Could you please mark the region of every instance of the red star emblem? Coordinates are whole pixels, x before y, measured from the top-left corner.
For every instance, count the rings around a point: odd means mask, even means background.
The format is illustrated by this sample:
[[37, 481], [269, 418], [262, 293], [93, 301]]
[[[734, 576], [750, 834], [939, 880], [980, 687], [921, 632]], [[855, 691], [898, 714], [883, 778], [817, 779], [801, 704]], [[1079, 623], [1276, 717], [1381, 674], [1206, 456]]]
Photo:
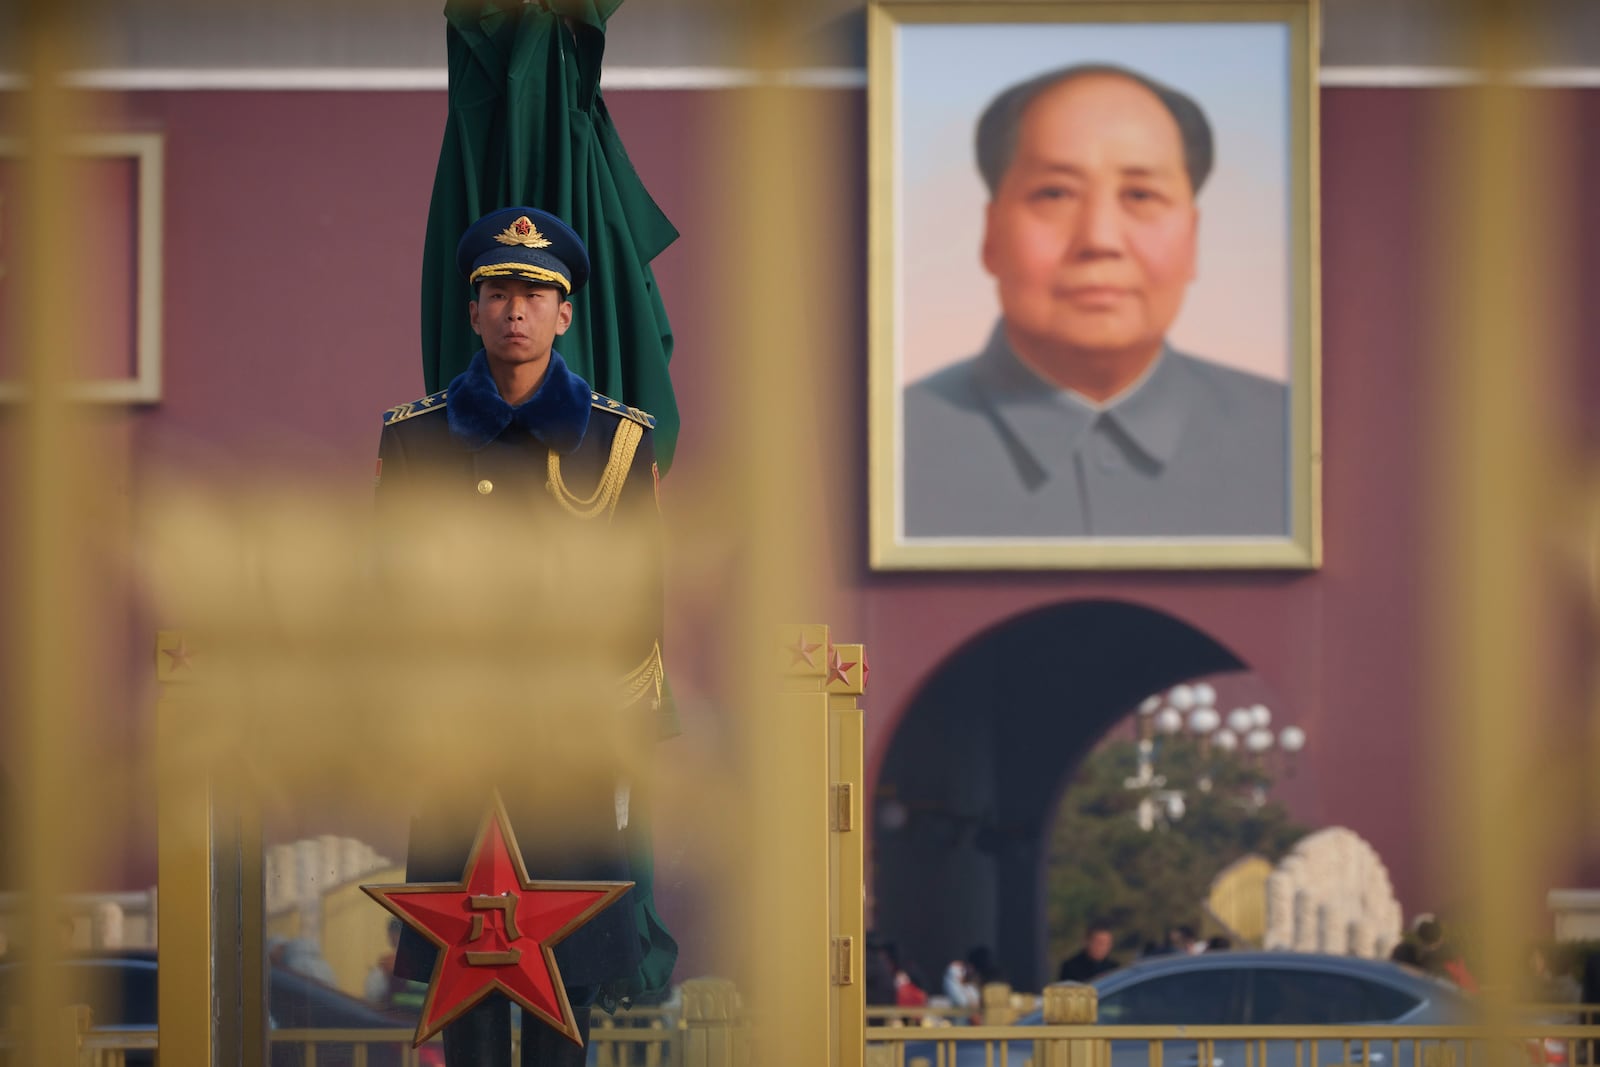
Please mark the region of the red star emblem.
[[820, 643], [805, 643], [803, 632], [797, 632], [795, 644], [784, 646], [791, 656], [790, 666], [796, 666], [803, 663], [808, 666], [816, 666], [812, 654], [821, 647]]
[[848, 684], [847, 673], [859, 664], [855, 662], [841, 662], [841, 657], [838, 651], [830, 646], [830, 653], [828, 665], [828, 673], [825, 685], [831, 684], [836, 681]]
[[192, 668], [191, 658], [192, 652], [187, 648], [186, 639], [180, 637], [178, 644], [173, 647], [162, 650], [165, 655], [169, 657], [169, 670], [174, 673], [181, 669]]
[[440, 949], [413, 1044], [417, 1047], [496, 990], [581, 1046], [579, 1032], [554, 956], [553, 947], [633, 887], [633, 882], [537, 881], [530, 879], [498, 793], [481, 827], [460, 883], [416, 883], [386, 886], [362, 885], [362, 889]]

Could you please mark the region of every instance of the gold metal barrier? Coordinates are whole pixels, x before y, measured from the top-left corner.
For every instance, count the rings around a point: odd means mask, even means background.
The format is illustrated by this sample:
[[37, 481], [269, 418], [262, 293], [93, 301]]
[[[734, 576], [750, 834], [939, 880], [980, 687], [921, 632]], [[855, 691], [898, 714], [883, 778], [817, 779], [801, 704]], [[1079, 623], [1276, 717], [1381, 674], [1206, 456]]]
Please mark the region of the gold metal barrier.
[[884, 1067], [915, 1067], [921, 1060], [933, 1067], [1113, 1067], [1173, 1067], [1220, 1062], [1227, 1067], [1488, 1067], [1495, 1064], [1523, 1067], [1547, 1067], [1584, 1062], [1576, 1053], [1600, 1045], [1600, 1027], [1571, 1025], [1467, 1026], [1114, 1026], [1053, 1024], [1034, 1027], [875, 1028], [868, 1033], [870, 1060]]
[[126, 1067], [129, 1053], [142, 1052], [154, 1053], [157, 1048], [157, 1035], [149, 1031], [123, 1030], [97, 1030], [84, 1035], [79, 1043], [77, 1067]]
[[[402, 1050], [400, 1064], [418, 1063], [406, 1037], [384, 1030], [264, 1030], [264, 987], [259, 821], [249, 815], [249, 798], [212, 774], [190, 737], [202, 708], [185, 694], [201, 656], [184, 633], [164, 630], [157, 638], [157, 673], [163, 690], [156, 710], [160, 759], [158, 924], [161, 932], [160, 1041], [163, 1060], [199, 1067], [214, 1063], [259, 1064], [266, 1044], [300, 1046], [302, 1063], [315, 1064], [319, 1050], [338, 1049], [360, 1067], [377, 1045]], [[777, 959], [801, 961], [788, 971], [794, 980], [766, 1020], [788, 1019], [765, 1036], [781, 1048], [793, 1036], [811, 1044], [791, 1062], [862, 1067], [866, 1041], [862, 953], [865, 944], [863, 817], [864, 773], [863, 714], [858, 704], [868, 672], [862, 645], [835, 645], [824, 624], [785, 628], [781, 688], [771, 709], [776, 771], [760, 776], [768, 785], [769, 834], [788, 843], [782, 877], [819, 888], [784, 923]], [[682, 984], [682, 1019], [669, 1024], [665, 1014], [631, 1013], [598, 1023], [591, 1036], [601, 1067], [724, 1067], [751, 1062], [752, 1031], [732, 982], [696, 978]], [[992, 1011], [1009, 1010], [1009, 989], [992, 991]]]
[[[1045, 1012], [1063, 1022], [1038, 1027], [989, 1025], [932, 1030], [929, 1019], [947, 1024], [966, 1015], [960, 1008], [869, 1008], [868, 1018], [906, 1021], [912, 1025], [898, 1033], [870, 1030], [865, 1048], [867, 1062], [877, 1067], [983, 1065], [995, 1067], [1110, 1067], [1112, 1041], [1144, 1046], [1146, 1067], [1167, 1067], [1168, 1062], [1218, 1062], [1218, 1046], [1232, 1045], [1236, 1054], [1223, 1060], [1230, 1067], [1339, 1067], [1345, 1065], [1384, 1067], [1469, 1067], [1489, 1061], [1483, 1050], [1495, 1040], [1484, 1027], [1192, 1027], [1092, 1026], [1095, 1004], [1088, 987], [1056, 986], [1046, 991]], [[638, 1009], [597, 1020], [590, 1039], [598, 1067], [741, 1067], [751, 1063], [748, 1026], [734, 984], [717, 978], [686, 981], [681, 1015], [658, 1009]], [[277, 1029], [270, 1034], [272, 1045], [294, 1047], [298, 1063], [340, 1062], [356, 1067], [382, 1062], [401, 1067], [418, 1067], [426, 1061], [410, 1047], [411, 1029], [318, 1029]], [[1524, 1005], [1524, 1013], [1560, 1012], [1583, 1019], [1586, 1025], [1529, 1023], [1512, 1035], [1521, 1045], [1511, 1060], [1520, 1067], [1576, 1067], [1600, 1063], [1600, 1005]], [[75, 1014], [63, 1018], [60, 1061], [80, 1067], [125, 1067], [127, 1053], [157, 1049], [156, 1034], [134, 1030], [87, 1030], [88, 1017]], [[1117, 1058], [1123, 1064], [1142, 1062], [1125, 1054]]]
[[[93, 1022], [91, 1010], [87, 1005], [74, 1004], [60, 1010], [46, 1042], [50, 1063], [70, 1067], [126, 1067], [127, 1053], [137, 1051], [153, 1051], [157, 1045], [156, 1033], [146, 1030], [91, 1029]], [[13, 1008], [6, 1031], [0, 1032], [0, 1062], [10, 1063], [21, 1021]]]
[[661, 1008], [633, 1008], [614, 1016], [596, 1013], [592, 1018], [589, 1042], [594, 1046], [596, 1067], [663, 1067], [681, 1062], [681, 1057], [673, 1056], [673, 1045], [678, 1039], [678, 1016]]
[[158, 1030], [163, 1061], [199, 1067], [222, 1063], [259, 1067], [265, 1047], [266, 1006], [261, 837], [259, 819], [241, 781], [211, 766], [212, 754], [194, 738], [205, 734], [205, 708], [189, 697], [190, 685], [203, 668], [204, 654], [183, 631], [160, 631], [155, 642], [156, 677], [161, 688], [156, 708], [158, 856], [157, 927], [159, 931]]
[[[1098, 1018], [1098, 995], [1094, 987], [1075, 983], [1058, 983], [1047, 987], [1044, 993], [1043, 1018], [1047, 1023], [1082, 1026], [1096, 1023]], [[1089, 1067], [1099, 1062], [1097, 1043], [1087, 1040], [1045, 1041], [1037, 1052], [1038, 1067]], [[1203, 1047], [1197, 1050], [1196, 1064], [1210, 1064], [1210, 1052]]]
[[865, 1012], [869, 1025], [895, 1025], [936, 1026], [981, 1021], [982, 1025], [999, 1026], [1009, 1025], [1022, 1015], [1040, 1006], [1042, 999], [1039, 995], [1015, 992], [1008, 983], [995, 982], [984, 985], [980, 1017], [975, 1018], [971, 1008], [939, 1005], [909, 1006], [868, 1006]]
[[890, 1006], [871, 1006], [866, 1009], [866, 1015], [869, 1025], [918, 1026], [926, 1027], [961, 1024], [972, 1021], [971, 1009], [949, 1006], [918, 1006], [914, 1007]]
[[[590, 1038], [600, 1067], [730, 1067], [757, 1062], [764, 1041], [786, 1049], [784, 1061], [855, 1067], [928, 1063], [930, 1067], [1111, 1067], [1111, 1041], [1142, 1044], [1146, 1067], [1212, 1067], [1221, 1044], [1232, 1044], [1224, 1067], [1479, 1067], [1488, 1048], [1525, 1044], [1523, 1067], [1600, 1067], [1600, 1006], [1524, 1005], [1518, 1018], [1547, 1020], [1513, 1032], [1471, 1028], [1166, 1028], [1096, 1026], [1095, 992], [1089, 986], [1053, 985], [1042, 996], [1044, 1027], [1010, 1026], [1030, 1006], [1005, 984], [985, 987], [980, 1025], [967, 1027], [963, 1009], [865, 1009], [863, 983], [863, 731], [859, 701], [867, 670], [860, 645], [834, 645], [826, 625], [787, 627], [781, 638], [783, 681], [771, 715], [773, 750], [784, 754], [769, 779], [767, 832], [787, 843], [782, 875], [796, 884], [826, 887], [790, 913], [773, 951], [779, 959], [795, 961], [784, 997], [753, 1026], [731, 981], [705, 978], [684, 982], [679, 1015], [652, 1008], [598, 1019]], [[265, 1047], [296, 1046], [299, 1062], [395, 1063], [410, 1067], [427, 1061], [409, 1045], [410, 1030], [278, 1030], [252, 1041], [249, 1030], [261, 1023], [195, 1007], [222, 1003], [221, 975], [235, 974], [231, 1003], [262, 1003], [258, 835], [242, 815], [249, 805], [201, 766], [184, 766], [193, 751], [184, 741], [203, 711], [184, 695], [201, 655], [180, 632], [158, 635], [160, 794], [161, 1053], [168, 1064], [258, 1063]], [[78, 1031], [78, 1067], [124, 1065], [127, 1053], [156, 1048], [155, 1034]], [[1118, 1067], [1129, 1067], [1125, 1046]]]
[[211, 796], [209, 774], [193, 774], [183, 763], [189, 716], [196, 714], [192, 704], [183, 700], [182, 689], [194, 676], [193, 652], [184, 633], [164, 631], [157, 634], [155, 657], [157, 680], [162, 690], [156, 707], [156, 743], [159, 766], [157, 807], [158, 839], [157, 927], [159, 934], [158, 1028], [163, 1054], [169, 1061], [210, 1065], [213, 1047], [211, 958], [215, 948], [212, 915], [213, 843], [210, 820]]
[[[1047, 987], [1041, 1000], [1043, 1025], [876, 1029], [868, 1032], [867, 1062], [876, 1067], [1114, 1067], [1167, 1067], [1167, 1060], [1190, 1067], [1415, 1067], [1589, 1067], [1600, 1062], [1600, 1005], [1523, 1004], [1515, 1008], [1516, 1026], [1191, 1026], [1098, 1026], [1098, 991], [1086, 984], [1059, 983]], [[912, 1009], [873, 1009], [874, 1017], [890, 1017]]]
[[[869, 1062], [899, 1067], [977, 1065], [1004, 1067], [1111, 1067], [1113, 1041], [1124, 1045], [1115, 1062], [1158, 1067], [1187, 1062], [1218, 1062], [1220, 1048], [1229, 1067], [1331, 1067], [1371, 1065], [1429, 1067], [1477, 1067], [1492, 1062], [1492, 1046], [1505, 1047], [1504, 1031], [1477, 1026], [1203, 1027], [1094, 1026], [1082, 1022], [1034, 1027], [981, 1026], [946, 1029], [873, 1029], [867, 1044]], [[753, 1063], [737, 994], [730, 983], [714, 979], [691, 980], [681, 1019], [672, 1020], [663, 1013], [646, 1026], [598, 1025], [592, 1035], [597, 1063], [618, 1065], [660, 1064], [664, 1067], [735, 1067]], [[410, 1047], [410, 1029], [284, 1029], [271, 1033], [272, 1045], [296, 1047], [300, 1063], [338, 1062], [360, 1067], [377, 1062], [418, 1067], [422, 1054]], [[1591, 1063], [1578, 1050], [1600, 1046], [1600, 1027], [1535, 1025], [1513, 1028], [1510, 1062], [1522, 1067]], [[138, 1031], [74, 1031], [63, 1021], [63, 1048], [77, 1047], [76, 1067], [122, 1067], [126, 1052], [156, 1048], [155, 1035]], [[1547, 1041], [1564, 1045], [1558, 1054], [1545, 1049]]]
[[[370, 1029], [298, 1028], [274, 1030], [268, 1038], [273, 1046], [292, 1048], [298, 1053], [295, 1062], [312, 1066], [320, 1062], [348, 1063], [353, 1067], [367, 1067], [380, 1062], [398, 1067], [420, 1067], [424, 1062], [424, 1050], [431, 1050], [432, 1062], [437, 1062], [437, 1051], [443, 1048], [438, 1038], [417, 1049], [412, 1048], [413, 1029]], [[691, 1062], [688, 1051], [690, 1028], [675, 1021], [658, 1018], [643, 1026], [597, 1024], [590, 1037], [598, 1067], [678, 1067]]]
[[[293, 1048], [300, 1054], [295, 1061], [307, 1067], [315, 1067], [320, 1062], [348, 1063], [353, 1067], [367, 1067], [382, 1055], [384, 1063], [395, 1063], [399, 1067], [418, 1067], [422, 1062], [422, 1051], [411, 1047], [414, 1029], [353, 1029], [309, 1028], [273, 1030], [269, 1038], [273, 1046]], [[442, 1043], [437, 1041], [432, 1044], [435, 1049], [442, 1047]]]
[[719, 979], [696, 979], [684, 983], [681, 989], [683, 1012], [682, 1063], [702, 1067], [729, 1067], [748, 1062], [748, 1032], [741, 1024], [740, 998], [732, 982]]
[[784, 903], [783, 921], [762, 934], [765, 943], [756, 987], [766, 1000], [757, 1006], [756, 1041], [771, 1042], [773, 1062], [834, 1067], [863, 1067], [865, 1025], [864, 960], [865, 945], [863, 816], [864, 772], [863, 716], [858, 703], [868, 672], [863, 646], [835, 644], [825, 624], [783, 626], [773, 646], [783, 685], [773, 707], [763, 710], [759, 726], [763, 755], [752, 798], [765, 840], [784, 843], [776, 862], [760, 864], [751, 873], [754, 899]]

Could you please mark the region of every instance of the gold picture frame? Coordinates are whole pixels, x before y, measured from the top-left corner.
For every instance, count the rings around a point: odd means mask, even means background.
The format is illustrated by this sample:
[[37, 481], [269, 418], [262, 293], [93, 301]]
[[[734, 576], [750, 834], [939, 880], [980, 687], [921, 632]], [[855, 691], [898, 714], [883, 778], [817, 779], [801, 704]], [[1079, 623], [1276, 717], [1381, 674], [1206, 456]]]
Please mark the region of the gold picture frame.
[[[1321, 560], [1317, 0], [1003, 0], [869, 0], [869, 533], [871, 566], [885, 570], [1316, 568]], [[999, 309], [1008, 299], [989, 269], [988, 212], [995, 211], [974, 167], [974, 120], [1004, 89], [1069, 68], [1108, 63], [1197, 102], [1217, 164], [1196, 179], [1188, 135], [1178, 126], [1194, 217], [1190, 280], [1178, 290], [1179, 314], [1160, 332], [1162, 356], [1103, 406], [1083, 402], [1062, 424], [1108, 433], [1129, 458], [1107, 451], [1107, 463], [1135, 466], [1098, 504], [1075, 452], [1076, 489], [1048, 465], [1067, 456], [1066, 444], [1039, 463], [1032, 451], [1043, 422], [1015, 434], [990, 403], [987, 352], [1011, 349], [1012, 327]], [[1255, 416], [1228, 423], [1229, 405], [1173, 418], [1182, 429], [1153, 431], [1169, 452], [1152, 460], [1118, 434], [1117, 403], [1150, 389], [1180, 410], [1185, 392], [1172, 386], [1175, 365], [1246, 390]], [[1227, 358], [1190, 357], [1174, 335], [1182, 332], [1221, 343]], [[1022, 371], [1049, 404], [1059, 386]], [[1171, 471], [1190, 479], [1177, 490], [1162, 486]], [[1017, 117], [1006, 152], [1016, 153]], [[1097, 310], [1124, 298], [1118, 289]]]
[[[135, 239], [133, 308], [134, 312], [134, 367], [130, 376], [79, 381], [69, 386], [69, 396], [77, 401], [112, 404], [149, 404], [159, 402], [162, 396], [162, 298], [164, 163], [164, 140], [159, 133], [113, 133], [72, 137], [67, 145], [74, 156], [95, 159], [125, 159], [133, 162], [135, 175], [134, 208]], [[16, 381], [0, 381], [0, 403], [25, 401], [28, 389]], [[16, 139], [0, 138], [0, 158], [20, 158], [23, 146]]]

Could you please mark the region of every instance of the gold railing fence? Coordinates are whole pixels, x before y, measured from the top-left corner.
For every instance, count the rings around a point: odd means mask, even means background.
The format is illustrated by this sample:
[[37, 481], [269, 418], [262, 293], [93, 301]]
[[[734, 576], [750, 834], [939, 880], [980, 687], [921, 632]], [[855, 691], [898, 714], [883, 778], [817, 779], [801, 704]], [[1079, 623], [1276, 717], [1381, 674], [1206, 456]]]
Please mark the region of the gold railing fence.
[[944, 1005], [930, 1005], [913, 1007], [895, 1006], [869, 1006], [865, 1012], [868, 1026], [949, 1026], [975, 1022], [990, 1026], [1007, 1026], [1021, 1016], [1041, 1007], [1040, 995], [1014, 991], [1007, 983], [993, 982], [983, 986], [981, 1004], [977, 1009]]
[[[292, 1048], [296, 1054], [292, 1060], [301, 1067], [419, 1067], [438, 1062], [443, 1043], [437, 1039], [415, 1050], [411, 1044], [414, 1031], [409, 1028], [350, 1029], [305, 1028], [273, 1030], [268, 1037], [273, 1049]], [[618, 1025], [596, 1024], [590, 1036], [596, 1067], [671, 1067], [689, 1062], [685, 1052], [688, 1031], [685, 1025], [660, 1017], [636, 1020], [619, 1017]], [[76, 1061], [71, 1067], [126, 1067], [129, 1054], [158, 1050], [157, 1034], [149, 1031], [117, 1030], [96, 1030], [81, 1035], [76, 1043]], [[270, 1053], [268, 1062], [278, 1062]], [[431, 1049], [431, 1059], [424, 1056]]]
[[[997, 983], [996, 988], [1007, 989], [1008, 997], [991, 998], [981, 1010], [941, 1005], [908, 1007], [896, 1006], [870, 1006], [865, 1010], [869, 1025], [902, 1025], [925, 1026], [958, 1025], [978, 1017], [985, 1026], [1005, 1026], [1019, 1017], [1040, 1007], [1041, 997], [1035, 994], [1009, 992], [1009, 988]], [[1514, 1011], [1517, 1018], [1533, 1025], [1549, 1024], [1600, 1027], [1600, 1004], [1584, 1004], [1565, 1002], [1530, 1002], [1516, 1005]], [[996, 1007], [1007, 1000], [1009, 1004], [1004, 1008]]]
[[129, 1052], [147, 1052], [154, 1053], [157, 1047], [157, 1035], [149, 1031], [117, 1030], [102, 1030], [85, 1035], [78, 1049], [77, 1067], [126, 1067]]
[[866, 1009], [866, 1018], [869, 1026], [920, 1026], [924, 1027], [958, 1025], [970, 1022], [974, 1014], [972, 1009], [942, 1006], [923, 1006], [919, 1007], [870, 1007]]
[[[1142, 1057], [1123, 1048], [1116, 1060], [1120, 1067], [1193, 1067], [1208, 1063], [1240, 1067], [1600, 1067], [1600, 1005], [1536, 1004], [1520, 1006], [1519, 1016], [1572, 1022], [1523, 1022], [1510, 1029], [1475, 1026], [1259, 1026], [963, 1025], [970, 1011], [950, 1007], [869, 1008], [866, 1049], [869, 1067], [1113, 1067], [1113, 1042], [1146, 1046]], [[596, 1014], [590, 1036], [596, 1067], [728, 1067], [753, 1061], [739, 1053], [749, 1022], [739, 1010], [691, 1020], [673, 1010], [640, 1007], [611, 1016]], [[438, 1040], [414, 1050], [410, 1028], [348, 1029], [275, 1029], [268, 1035], [273, 1048], [292, 1047], [300, 1067], [425, 1067], [424, 1050], [440, 1048]], [[76, 1044], [76, 1067], [125, 1067], [129, 1054], [158, 1050], [157, 1033], [145, 1030], [88, 1029], [87, 1013], [76, 1016], [79, 1033], [62, 1035]], [[1218, 1045], [1229, 1054], [1219, 1060]]]
[[1207, 1063], [1233, 1067], [1552, 1067], [1595, 1063], [1600, 1050], [1600, 1026], [1531, 1024], [1508, 1029], [1477, 1026], [1114, 1026], [1077, 1024], [1021, 1027], [878, 1028], [868, 1031], [868, 1067], [1113, 1067], [1113, 1044], [1126, 1043], [1114, 1061], [1121, 1067], [1191, 1067]]
[[[1113, 1042], [1144, 1044], [1144, 1055], [1118, 1061], [1152, 1067], [1178, 1067], [1182, 1064], [1224, 1063], [1229, 1067], [1492, 1067], [1496, 1064], [1524, 1067], [1595, 1064], [1600, 1047], [1600, 1027], [1541, 1025], [1506, 1031], [1473, 1026], [1240, 1027], [1055, 1025], [1034, 1027], [998, 1026], [875, 1028], [868, 1033], [868, 1062], [876, 1067], [1060, 1067], [1112, 1067]], [[270, 1036], [274, 1046], [296, 1046], [303, 1067], [332, 1062], [357, 1067], [421, 1067], [420, 1053], [409, 1046], [410, 1030], [277, 1030]], [[597, 1026], [591, 1035], [596, 1063], [604, 1067], [675, 1067], [701, 1062], [689, 1055], [687, 1026], [657, 1020], [648, 1026]], [[87, 1042], [79, 1067], [122, 1067], [122, 1048], [151, 1048], [151, 1034], [100, 1035]], [[1548, 1049], [1552, 1041], [1563, 1046], [1558, 1054]], [[1219, 1059], [1218, 1046], [1231, 1054]]]
[[596, 1013], [592, 1016], [590, 1040], [595, 1049], [596, 1067], [665, 1067], [669, 1064], [683, 1064], [683, 1057], [672, 1043], [683, 1040], [676, 1035], [681, 1025], [678, 1013], [659, 1008], [635, 1008], [612, 1016]]
[[1587, 1026], [1600, 1026], [1600, 1004], [1585, 1004], [1554, 1002], [1547, 1003], [1532, 1003], [1520, 1005], [1515, 1008], [1518, 1017], [1525, 1019], [1544, 1019], [1554, 1022], [1558, 1021]]
[[[319, 1064], [335, 1064], [359, 1067], [421, 1067], [423, 1050], [442, 1050], [442, 1042], [436, 1041], [414, 1049], [411, 1044], [415, 1032], [409, 1029], [347, 1029], [308, 1028], [274, 1030], [268, 1038], [274, 1051], [281, 1047], [294, 1048], [300, 1055], [293, 1061], [304, 1067], [315, 1067]], [[269, 1063], [277, 1059], [269, 1054]], [[434, 1063], [440, 1058], [435, 1053]]]
[[[294, 1046], [299, 1053], [296, 1063], [309, 1067], [330, 1062], [327, 1052], [336, 1048], [340, 1057], [332, 1062], [351, 1067], [422, 1067], [421, 1051], [409, 1047], [413, 1031], [394, 1029], [288, 1029], [273, 1031], [268, 1037], [273, 1047]], [[680, 1067], [692, 1062], [687, 1046], [691, 1039], [688, 1025], [659, 1013], [654, 1018], [633, 1019], [624, 1014], [609, 1022], [596, 1021], [589, 1035], [596, 1067]], [[441, 1042], [436, 1040], [421, 1048], [441, 1049]], [[518, 1056], [514, 1030], [513, 1061]]]

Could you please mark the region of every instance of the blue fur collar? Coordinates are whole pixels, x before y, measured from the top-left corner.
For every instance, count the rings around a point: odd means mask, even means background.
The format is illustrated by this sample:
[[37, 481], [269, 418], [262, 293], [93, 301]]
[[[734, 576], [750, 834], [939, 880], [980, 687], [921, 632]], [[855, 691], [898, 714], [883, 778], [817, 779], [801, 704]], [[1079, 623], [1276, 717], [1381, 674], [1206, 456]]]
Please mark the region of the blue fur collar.
[[469, 451], [480, 451], [515, 423], [557, 454], [569, 454], [576, 450], [585, 433], [591, 409], [592, 396], [589, 384], [568, 369], [560, 355], [552, 350], [547, 375], [531, 398], [514, 408], [502, 399], [488, 368], [485, 352], [480, 348], [464, 371], [448, 385], [447, 415], [450, 432]]

